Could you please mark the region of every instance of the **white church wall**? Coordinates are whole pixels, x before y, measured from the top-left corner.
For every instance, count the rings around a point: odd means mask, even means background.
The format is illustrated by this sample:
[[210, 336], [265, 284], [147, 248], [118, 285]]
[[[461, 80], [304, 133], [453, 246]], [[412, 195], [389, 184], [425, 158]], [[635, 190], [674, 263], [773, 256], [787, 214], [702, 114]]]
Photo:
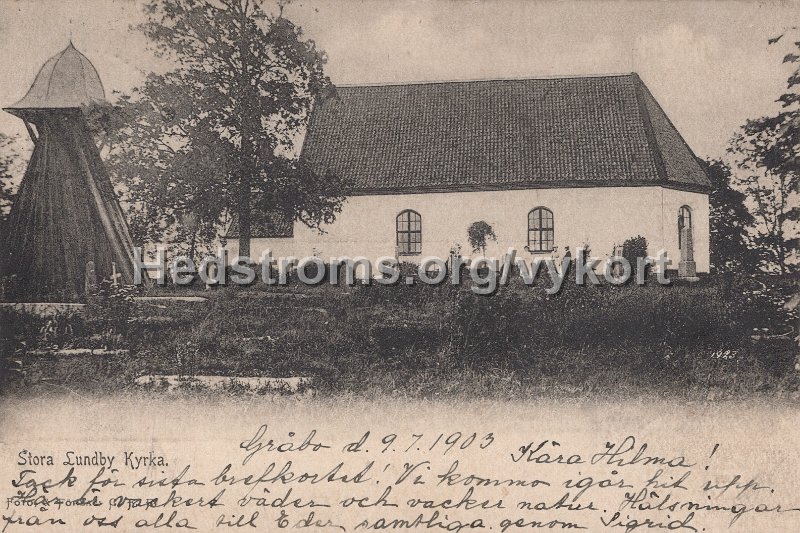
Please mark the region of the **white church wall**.
[[[576, 248], [588, 243], [594, 256], [604, 258], [626, 239], [640, 234], [647, 239], [651, 256], [663, 248], [674, 262], [670, 268], [676, 268], [679, 257], [677, 235], [677, 215], [680, 205], [689, 205], [694, 215], [695, 256], [698, 272], [708, 272], [708, 199], [707, 195], [654, 187], [600, 187], [595, 188], [569, 188], [354, 196], [348, 198], [335, 223], [324, 228], [327, 233], [321, 234], [296, 222], [293, 239], [252, 239], [251, 256], [257, 260], [266, 249], [271, 249], [273, 257], [292, 256], [300, 258], [315, 254], [323, 258], [363, 256], [373, 261], [382, 256], [394, 256], [396, 247], [395, 218], [404, 209], [413, 209], [422, 216], [422, 253], [414, 256], [401, 256], [401, 260], [417, 262], [427, 256], [447, 258], [451, 249], [460, 244], [462, 256], [475, 256], [468, 242], [467, 229], [471, 223], [483, 220], [493, 226], [498, 242], [488, 242], [486, 256], [500, 258], [510, 246], [516, 248], [521, 257], [531, 259], [534, 255], [526, 251], [528, 212], [541, 205], [551, 210], [554, 216], [555, 244], [561, 256], [568, 245], [574, 257]], [[237, 254], [237, 243], [233, 239], [228, 246], [232, 257]]]

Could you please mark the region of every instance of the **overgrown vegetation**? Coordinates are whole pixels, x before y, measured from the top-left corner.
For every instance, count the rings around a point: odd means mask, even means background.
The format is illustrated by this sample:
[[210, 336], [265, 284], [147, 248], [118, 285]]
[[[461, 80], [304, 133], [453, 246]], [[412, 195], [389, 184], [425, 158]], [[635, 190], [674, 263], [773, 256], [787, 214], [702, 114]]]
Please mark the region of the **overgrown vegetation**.
[[648, 257], [648, 244], [646, 238], [640, 235], [625, 240], [622, 249], [622, 255], [628, 262], [631, 266], [631, 279], [635, 279], [639, 269], [639, 258], [643, 259]]
[[[399, 395], [430, 397], [455, 394], [500, 397], [603, 394], [696, 395], [797, 394], [800, 382], [794, 369], [796, 312], [782, 307], [797, 286], [789, 278], [719, 276], [693, 284], [633, 286], [577, 286], [568, 282], [559, 294], [549, 297], [541, 287], [525, 287], [518, 280], [489, 297], [474, 295], [467, 286], [358, 286], [345, 289], [328, 285], [273, 287], [263, 290], [228, 287], [207, 291], [170, 289], [173, 294], [207, 296], [207, 302], [131, 301], [125, 294], [93, 299], [84, 315], [44, 320], [4, 310], [3, 353], [6, 368], [20, 361], [21, 372], [9, 373], [15, 388], [67, 386], [73, 389], [108, 391], [134, 387], [134, 379], [143, 375], [308, 376], [318, 394]], [[31, 354], [37, 350], [53, 347], [127, 349], [104, 356], [55, 357]]]

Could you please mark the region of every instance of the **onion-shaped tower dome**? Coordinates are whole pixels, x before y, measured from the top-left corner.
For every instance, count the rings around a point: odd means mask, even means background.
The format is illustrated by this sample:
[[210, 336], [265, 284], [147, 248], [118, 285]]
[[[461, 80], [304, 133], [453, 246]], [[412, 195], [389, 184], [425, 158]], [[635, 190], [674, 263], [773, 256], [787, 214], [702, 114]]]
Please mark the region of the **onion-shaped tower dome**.
[[41, 68], [26, 95], [16, 103], [5, 109], [9, 112], [20, 115], [14, 111], [45, 109], [59, 109], [78, 108], [96, 101], [103, 101], [105, 97], [105, 92], [99, 76], [94, 66], [70, 41], [69, 45], [62, 51], [49, 59]]

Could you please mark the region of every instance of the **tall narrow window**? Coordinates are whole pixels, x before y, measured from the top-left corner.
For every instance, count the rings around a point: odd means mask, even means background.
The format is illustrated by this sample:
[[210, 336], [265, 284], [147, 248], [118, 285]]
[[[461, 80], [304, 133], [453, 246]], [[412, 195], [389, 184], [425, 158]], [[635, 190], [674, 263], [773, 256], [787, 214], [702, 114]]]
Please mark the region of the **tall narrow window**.
[[404, 210], [396, 217], [396, 230], [398, 253], [404, 255], [413, 255], [421, 253], [422, 241], [422, 227], [420, 214], [412, 210]]
[[535, 252], [549, 252], [553, 250], [554, 240], [554, 220], [552, 211], [544, 207], [537, 207], [529, 212], [528, 217], [528, 246], [530, 251]]
[[684, 247], [683, 238], [684, 228], [688, 228], [690, 234], [692, 230], [692, 218], [691, 209], [687, 206], [683, 206], [679, 209], [678, 218], [678, 237], [679, 249], [682, 249]]

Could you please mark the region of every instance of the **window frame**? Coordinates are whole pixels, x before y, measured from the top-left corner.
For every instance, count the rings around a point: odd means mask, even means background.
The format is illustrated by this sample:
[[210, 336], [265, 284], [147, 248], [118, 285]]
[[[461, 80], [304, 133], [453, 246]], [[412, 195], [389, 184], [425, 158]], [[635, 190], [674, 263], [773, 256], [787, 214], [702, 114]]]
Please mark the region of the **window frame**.
[[[421, 255], [422, 251], [422, 218], [420, 213], [412, 209], [404, 209], [395, 217], [395, 228], [397, 252], [399, 256], [410, 256]], [[406, 236], [406, 241], [402, 243], [400, 239], [401, 234]], [[418, 223], [418, 229], [412, 229], [412, 223]], [[412, 235], [418, 236], [417, 240], [412, 240]], [[407, 220], [402, 220], [403, 215], [407, 215]]]
[[[537, 206], [530, 210], [527, 215], [527, 232], [528, 250], [533, 253], [552, 253], [555, 249], [555, 232], [554, 215], [553, 211], [545, 206]], [[534, 234], [538, 234], [538, 247], [534, 248], [534, 241], [530, 238]], [[544, 212], [549, 214], [549, 227], [545, 227], [544, 223], [546, 219], [543, 216]], [[532, 217], [538, 212], [538, 223], [539, 227], [535, 228], [533, 223], [536, 219]], [[544, 248], [542, 243], [549, 242], [549, 248]], [[546, 235], [550, 237], [547, 239], [542, 238]]]

